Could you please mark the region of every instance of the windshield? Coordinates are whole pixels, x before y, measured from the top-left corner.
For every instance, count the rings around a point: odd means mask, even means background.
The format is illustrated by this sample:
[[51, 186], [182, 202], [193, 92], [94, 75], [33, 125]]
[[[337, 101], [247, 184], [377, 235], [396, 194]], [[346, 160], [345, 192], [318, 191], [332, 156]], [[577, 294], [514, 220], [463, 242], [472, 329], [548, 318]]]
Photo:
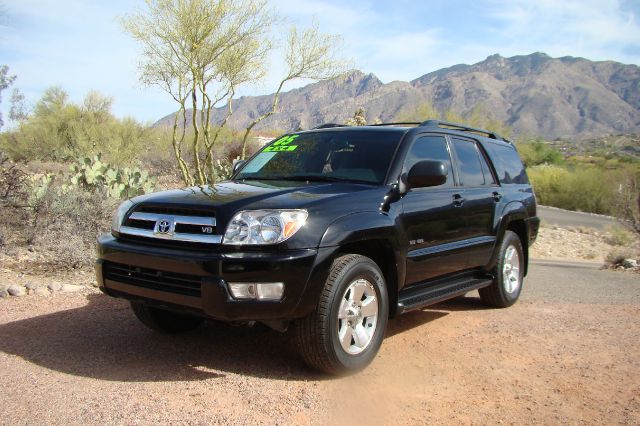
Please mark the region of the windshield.
[[344, 181], [377, 184], [382, 184], [398, 143], [403, 132], [385, 132], [370, 130], [350, 130], [337, 132], [312, 132], [287, 135], [282, 137], [264, 148], [243, 167], [235, 179], [277, 180]]

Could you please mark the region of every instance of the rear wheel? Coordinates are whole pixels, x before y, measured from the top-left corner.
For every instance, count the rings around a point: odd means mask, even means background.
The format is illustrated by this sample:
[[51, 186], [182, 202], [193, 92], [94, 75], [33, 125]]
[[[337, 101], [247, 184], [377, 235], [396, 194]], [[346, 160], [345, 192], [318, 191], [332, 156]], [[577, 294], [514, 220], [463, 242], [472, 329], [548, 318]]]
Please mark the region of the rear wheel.
[[508, 307], [514, 304], [518, 299], [522, 289], [524, 266], [524, 256], [521, 241], [517, 234], [511, 231], [506, 231], [499, 250], [499, 257], [498, 262], [493, 272], [495, 278], [492, 284], [488, 287], [479, 290], [482, 302], [488, 305], [501, 308]]
[[164, 333], [176, 333], [188, 331], [195, 329], [201, 325], [204, 319], [200, 317], [178, 313], [162, 309], [149, 306], [139, 302], [131, 301], [131, 308], [138, 319], [146, 326], [156, 331]]
[[383, 276], [378, 266], [370, 259], [364, 256], [351, 254], [336, 259], [333, 264], [316, 309], [311, 315], [297, 322], [296, 333], [300, 352], [306, 363], [312, 367], [331, 374], [354, 372], [366, 367], [373, 359], [381, 346], [388, 318], [388, 298]]

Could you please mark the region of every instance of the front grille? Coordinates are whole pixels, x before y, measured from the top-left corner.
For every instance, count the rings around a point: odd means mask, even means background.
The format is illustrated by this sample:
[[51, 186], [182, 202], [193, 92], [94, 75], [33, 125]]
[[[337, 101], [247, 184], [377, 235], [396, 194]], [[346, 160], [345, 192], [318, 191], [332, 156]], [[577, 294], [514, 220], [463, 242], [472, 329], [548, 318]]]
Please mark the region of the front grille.
[[200, 211], [186, 208], [172, 207], [140, 206], [126, 218], [119, 231], [124, 238], [148, 240], [150, 243], [164, 241], [170, 247], [174, 242], [201, 245], [219, 244], [223, 237], [217, 234], [216, 219], [209, 211]]
[[201, 277], [192, 275], [164, 271], [110, 262], [104, 262], [103, 267], [103, 273], [105, 279], [135, 286], [189, 296], [196, 297], [201, 297]]

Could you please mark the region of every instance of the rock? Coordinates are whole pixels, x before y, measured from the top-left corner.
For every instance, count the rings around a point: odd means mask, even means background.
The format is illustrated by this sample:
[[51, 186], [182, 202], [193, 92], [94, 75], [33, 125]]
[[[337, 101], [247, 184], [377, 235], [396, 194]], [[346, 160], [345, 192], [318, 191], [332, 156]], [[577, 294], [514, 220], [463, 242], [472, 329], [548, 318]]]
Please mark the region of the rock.
[[47, 288], [53, 292], [61, 291], [62, 285], [59, 283], [53, 282], [55, 283], [50, 283]]
[[50, 291], [45, 287], [38, 287], [34, 290], [34, 294], [37, 295], [46, 296], [50, 295]]
[[4, 298], [9, 296], [9, 292], [8, 294], [7, 290], [1, 289], [0, 292], [0, 298]]
[[83, 290], [83, 286], [67, 284], [63, 284], [60, 290], [63, 293], [74, 293], [79, 292]]
[[624, 259], [621, 263], [621, 264], [624, 268], [631, 269], [638, 267], [638, 262], [634, 259]]
[[26, 288], [15, 284], [10, 286], [7, 290], [8, 293], [12, 296], [18, 297], [23, 296], [27, 294], [27, 292]]
[[25, 284], [26, 289], [33, 291], [35, 290], [39, 287], [38, 284], [31, 282], [27, 282], [29, 283]]

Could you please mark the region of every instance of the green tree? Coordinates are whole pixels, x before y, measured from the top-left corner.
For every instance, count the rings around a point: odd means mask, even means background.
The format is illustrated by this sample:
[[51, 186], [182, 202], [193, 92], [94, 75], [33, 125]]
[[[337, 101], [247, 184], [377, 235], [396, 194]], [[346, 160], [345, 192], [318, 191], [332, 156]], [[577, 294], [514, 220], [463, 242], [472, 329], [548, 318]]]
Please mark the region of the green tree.
[[429, 119], [441, 119], [441, 114], [434, 108], [432, 104], [426, 102], [421, 104], [416, 107], [405, 107], [400, 110], [395, 116], [394, 121], [399, 122], [421, 122], [425, 121]]
[[[173, 126], [172, 145], [185, 184], [189, 185], [206, 183], [214, 178], [213, 147], [219, 135], [218, 131], [211, 132], [211, 113], [216, 106], [227, 104], [228, 113], [218, 129], [223, 128], [232, 112], [232, 100], [238, 86], [244, 83], [253, 82], [264, 75], [266, 55], [272, 46], [266, 35], [276, 17], [263, 0], [146, 0], [147, 10], [123, 17], [121, 22], [125, 30], [143, 46], [143, 59], [141, 70], [142, 84], [158, 86], [169, 94], [178, 104]], [[183, 156], [183, 144], [188, 135], [191, 140], [191, 152], [193, 159], [193, 168], [189, 167]], [[192, 131], [187, 133], [187, 121]]]
[[14, 88], [10, 100], [10, 104], [9, 119], [16, 122], [24, 122], [28, 118], [28, 114], [27, 109], [25, 103], [25, 96], [18, 88]]
[[[2, 92], [10, 87], [14, 82], [16, 78], [15, 74], [14, 76], [9, 75], [9, 67], [6, 65], [2, 65], [0, 68], [0, 104], [2, 97]], [[0, 111], [0, 129], [4, 124], [2, 114]]]
[[544, 164], [559, 165], [564, 163], [564, 157], [562, 153], [550, 146], [541, 139], [532, 139], [534, 140], [525, 141], [518, 143], [517, 147], [524, 164], [528, 167]]
[[112, 99], [97, 92], [90, 92], [81, 104], [71, 103], [65, 91], [57, 86], [46, 90], [31, 112], [19, 122], [16, 129], [0, 134], [0, 149], [8, 153], [14, 159], [66, 160], [72, 158], [92, 156], [102, 152], [108, 161], [118, 166], [131, 164], [140, 154], [152, 130], [130, 118], [118, 119], [111, 113]]
[[349, 126], [363, 126], [367, 125], [366, 115], [366, 111], [363, 107], [359, 107], [355, 112], [353, 117], [345, 121], [345, 124]]
[[[233, 112], [233, 99], [239, 86], [257, 82], [265, 76], [269, 53], [273, 50], [275, 43], [273, 31], [280, 23], [275, 14], [267, 5], [266, 0], [146, 0], [147, 10], [123, 17], [122, 22], [124, 29], [143, 46], [143, 63], [141, 69], [141, 80], [144, 84], [158, 86], [168, 93], [178, 105], [173, 124], [172, 146], [185, 184], [207, 184], [215, 181], [214, 147]], [[309, 29], [301, 32], [294, 28], [290, 30], [287, 40], [285, 59], [286, 74], [280, 82], [269, 110], [258, 116], [247, 127], [242, 142], [242, 157], [246, 156], [247, 139], [254, 126], [277, 111], [280, 93], [285, 83], [300, 78], [324, 79], [336, 76], [336, 62], [332, 56], [335, 37], [321, 34], [315, 25]], [[211, 124], [212, 110], [226, 105], [226, 115], [214, 129]], [[189, 150], [194, 165], [188, 164], [183, 155], [183, 145], [188, 138], [191, 142]]]
[[452, 110], [445, 111], [444, 113], [437, 110], [432, 104], [426, 102], [414, 107], [408, 107], [401, 109], [395, 117], [394, 121], [401, 122], [422, 122], [431, 119], [438, 119], [450, 122], [465, 124], [472, 127], [480, 128], [497, 133], [504, 137], [510, 137], [513, 133], [512, 129], [502, 121], [492, 118], [490, 114], [485, 111], [483, 107], [477, 106], [465, 114]]
[[287, 68], [287, 72], [280, 82], [272, 100], [271, 108], [251, 122], [247, 127], [242, 142], [242, 158], [246, 158], [246, 148], [248, 136], [255, 125], [277, 112], [280, 95], [285, 83], [299, 79], [327, 80], [338, 77], [346, 71], [347, 65], [344, 61], [336, 57], [336, 47], [341, 39], [335, 35], [320, 33], [317, 22], [313, 22], [312, 27], [301, 32], [293, 26], [289, 31], [285, 52], [284, 62]]

